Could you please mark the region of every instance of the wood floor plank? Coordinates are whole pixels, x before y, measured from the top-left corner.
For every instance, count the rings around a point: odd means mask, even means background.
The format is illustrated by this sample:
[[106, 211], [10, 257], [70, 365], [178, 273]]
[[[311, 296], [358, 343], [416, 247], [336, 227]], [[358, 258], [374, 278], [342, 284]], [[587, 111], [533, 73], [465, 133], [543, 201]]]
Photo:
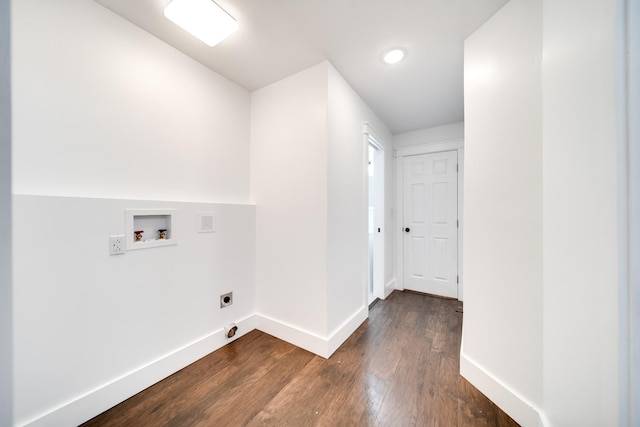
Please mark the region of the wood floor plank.
[[262, 409], [248, 425], [253, 426], [273, 425], [292, 426], [315, 425], [318, 421], [318, 415], [324, 412], [322, 405], [323, 398], [331, 392], [333, 385], [328, 379], [335, 368], [334, 364], [327, 364], [325, 360], [316, 356], [305, 367], [296, 378], [288, 384], [266, 405]]
[[462, 302], [409, 292], [397, 291], [371, 308], [369, 317], [329, 359], [325, 359], [258, 331], [253, 331], [82, 425], [87, 427], [104, 426], [321, 426], [441, 426], [452, 427], [483, 426], [516, 427], [516, 423], [458, 374], [462, 319]]
[[404, 315], [400, 315], [398, 321], [404, 328], [405, 333], [399, 333], [393, 350], [401, 357], [376, 422], [380, 425], [418, 425], [418, 419], [424, 411], [425, 397], [427, 383], [424, 380], [432, 354], [430, 353], [431, 343], [423, 340], [416, 340], [415, 335], [416, 329], [420, 323], [422, 329], [430, 327], [430, 323], [435, 320], [433, 310], [426, 309], [423, 304], [418, 305], [422, 298], [413, 294], [407, 301], [409, 310], [404, 311]]
[[195, 418], [191, 411], [173, 420], [173, 425], [180, 426], [188, 425], [193, 426], [210, 426], [210, 419], [224, 420], [220, 425], [245, 425], [259, 412], [260, 408], [269, 402], [281, 389], [287, 383], [308, 363], [312, 356], [304, 350], [294, 348], [284, 353], [287, 363], [281, 363], [280, 358], [272, 355], [257, 363], [259, 367], [255, 369], [246, 368], [245, 372], [240, 372], [229, 380], [221, 389], [221, 393], [210, 392], [206, 398], [200, 401], [197, 408], [203, 415]]

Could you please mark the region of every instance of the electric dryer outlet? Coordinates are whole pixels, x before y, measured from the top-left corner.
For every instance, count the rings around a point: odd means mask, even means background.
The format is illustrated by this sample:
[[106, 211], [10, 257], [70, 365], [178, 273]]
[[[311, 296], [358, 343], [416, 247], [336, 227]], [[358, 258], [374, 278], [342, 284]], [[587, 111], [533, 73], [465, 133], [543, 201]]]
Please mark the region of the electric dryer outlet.
[[233, 304], [233, 292], [229, 292], [220, 296], [220, 308], [223, 308], [229, 306]]

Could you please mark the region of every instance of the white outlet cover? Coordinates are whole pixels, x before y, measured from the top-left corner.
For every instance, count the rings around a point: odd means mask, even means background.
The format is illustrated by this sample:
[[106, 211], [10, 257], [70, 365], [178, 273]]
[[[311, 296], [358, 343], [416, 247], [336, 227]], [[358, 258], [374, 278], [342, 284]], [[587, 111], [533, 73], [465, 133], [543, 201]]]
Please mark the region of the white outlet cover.
[[216, 231], [216, 212], [197, 212], [197, 231], [200, 233], [207, 233]]
[[125, 235], [113, 235], [109, 237], [109, 251], [110, 255], [117, 255], [125, 253]]

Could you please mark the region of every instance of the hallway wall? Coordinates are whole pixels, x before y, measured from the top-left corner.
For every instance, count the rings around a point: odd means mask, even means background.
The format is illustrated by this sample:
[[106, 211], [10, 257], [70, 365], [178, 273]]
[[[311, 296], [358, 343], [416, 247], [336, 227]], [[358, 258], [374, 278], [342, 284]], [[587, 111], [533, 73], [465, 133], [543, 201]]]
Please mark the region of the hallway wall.
[[542, 124], [541, 77], [542, 45], [542, 2], [535, 0], [512, 0], [465, 41], [465, 145], [463, 273], [465, 280], [465, 298], [461, 373], [523, 426], [536, 426], [543, 401], [542, 386], [543, 367], [542, 352], [542, 271]]
[[438, 126], [394, 135], [393, 140], [394, 148], [398, 148], [431, 143], [438, 143], [448, 141], [464, 139], [464, 121]]
[[625, 17], [617, 12], [620, 2], [603, 0], [579, 3], [563, 0], [513, 0], [465, 42], [465, 135], [466, 147], [464, 268], [466, 281], [461, 371], [463, 375], [524, 426], [618, 425], [621, 407], [619, 351], [621, 336], [619, 297], [621, 279], [618, 250], [624, 228], [620, 223], [619, 204], [626, 196], [619, 181], [619, 161], [626, 161], [620, 150], [616, 103], [618, 54], [617, 33]]
[[620, 6], [615, 0], [603, 0], [577, 3], [565, 0], [545, 0], [543, 10], [543, 32], [544, 54], [542, 78], [543, 88], [543, 205], [544, 233], [543, 237], [544, 291], [544, 410], [550, 426], [574, 425], [591, 426], [618, 425], [619, 407], [619, 339], [627, 339], [619, 334], [618, 282], [620, 273], [618, 269], [618, 141], [616, 109], [616, 8]]

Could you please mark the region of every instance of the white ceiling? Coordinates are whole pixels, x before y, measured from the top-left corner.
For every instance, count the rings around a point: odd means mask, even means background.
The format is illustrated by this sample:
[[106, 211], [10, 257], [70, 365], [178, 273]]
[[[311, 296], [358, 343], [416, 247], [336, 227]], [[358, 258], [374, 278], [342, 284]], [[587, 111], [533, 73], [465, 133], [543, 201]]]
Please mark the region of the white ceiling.
[[[328, 59], [394, 134], [456, 122], [463, 120], [463, 41], [509, 0], [217, 0], [239, 23], [241, 29], [217, 46], [210, 48], [164, 18], [163, 9], [171, 0], [95, 0], [101, 4], [222, 75], [251, 91], [265, 86]], [[382, 52], [393, 47], [404, 47], [408, 52], [406, 59], [397, 65], [385, 65], [380, 59]]]

